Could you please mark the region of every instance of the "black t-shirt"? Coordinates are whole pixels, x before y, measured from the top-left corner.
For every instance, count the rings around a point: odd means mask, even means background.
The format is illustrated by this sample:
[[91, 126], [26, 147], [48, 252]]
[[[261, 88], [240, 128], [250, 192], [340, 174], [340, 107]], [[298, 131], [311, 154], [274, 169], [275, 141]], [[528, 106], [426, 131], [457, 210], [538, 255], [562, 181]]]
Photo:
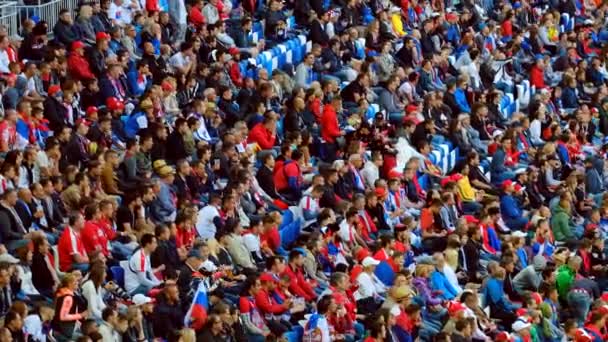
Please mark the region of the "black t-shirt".
[[365, 94], [365, 89], [361, 86], [359, 82], [355, 81], [353, 81], [348, 85], [341, 91], [341, 95], [343, 102], [347, 102], [356, 103], [355, 94], [357, 94], [361, 95]]
[[135, 216], [128, 207], [124, 206], [121, 206], [117, 209], [116, 216], [117, 231], [121, 232], [125, 232], [124, 225], [125, 223], [129, 223], [131, 225], [131, 229], [135, 229]]
[[476, 167], [470, 166], [470, 170], [468, 175], [469, 179], [471, 182], [475, 180], [477, 180], [484, 183], [489, 184], [488, 180], [478, 167]]

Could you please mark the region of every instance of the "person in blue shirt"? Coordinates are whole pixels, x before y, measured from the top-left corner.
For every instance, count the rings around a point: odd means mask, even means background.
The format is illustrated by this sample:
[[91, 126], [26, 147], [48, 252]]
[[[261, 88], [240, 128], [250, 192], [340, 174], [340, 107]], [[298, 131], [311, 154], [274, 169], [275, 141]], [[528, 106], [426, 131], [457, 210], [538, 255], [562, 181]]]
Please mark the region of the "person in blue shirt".
[[471, 113], [471, 109], [467, 99], [466, 88], [467, 90], [467, 78], [460, 76], [457, 81], [457, 86], [454, 95], [457, 104], [461, 112], [469, 114]]
[[500, 206], [502, 217], [506, 224], [510, 229], [519, 231], [524, 229], [528, 223], [528, 220], [525, 216], [523, 211], [520, 207], [518, 202], [513, 195], [514, 189], [514, 182], [510, 180], [506, 180], [502, 183], [503, 187], [504, 195], [500, 199]]
[[504, 279], [506, 274], [504, 269], [500, 267], [494, 270], [494, 271], [483, 289], [487, 303], [490, 308], [490, 318], [501, 320], [501, 325], [508, 327], [515, 321], [517, 317], [514, 311], [520, 307], [520, 306], [511, 302], [506, 296], [504, 289]]
[[433, 258], [435, 265], [435, 270], [431, 273], [430, 278], [430, 286], [432, 290], [438, 293], [438, 297], [444, 300], [452, 300], [458, 296], [459, 292], [448, 280], [446, 276], [443, 272], [443, 268], [445, 261], [442, 253], [436, 253]]
[[135, 96], [141, 96], [152, 84], [152, 75], [150, 71], [148, 61], [146, 60], [141, 60], [137, 62], [137, 66], [135, 70], [132, 70], [127, 73], [127, 84], [130, 92]]

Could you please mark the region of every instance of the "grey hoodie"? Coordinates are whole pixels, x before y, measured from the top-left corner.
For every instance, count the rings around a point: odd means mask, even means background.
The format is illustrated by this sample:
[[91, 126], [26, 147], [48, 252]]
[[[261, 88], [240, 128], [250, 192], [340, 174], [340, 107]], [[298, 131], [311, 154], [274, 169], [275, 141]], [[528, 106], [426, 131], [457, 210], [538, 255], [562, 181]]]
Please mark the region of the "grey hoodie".
[[518, 292], [521, 296], [526, 291], [537, 291], [540, 285], [542, 280], [542, 276], [541, 272], [545, 269], [547, 263], [545, 258], [541, 255], [536, 255], [533, 259], [533, 263], [522, 270], [512, 279], [513, 286], [516, 292]]

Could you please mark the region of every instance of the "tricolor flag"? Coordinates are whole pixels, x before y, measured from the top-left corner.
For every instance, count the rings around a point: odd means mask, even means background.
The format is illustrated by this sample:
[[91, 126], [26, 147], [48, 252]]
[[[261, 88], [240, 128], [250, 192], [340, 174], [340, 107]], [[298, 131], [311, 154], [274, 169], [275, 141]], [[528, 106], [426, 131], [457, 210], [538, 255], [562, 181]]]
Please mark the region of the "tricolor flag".
[[23, 150], [29, 145], [30, 139], [30, 134], [31, 132], [29, 124], [23, 120], [19, 119], [16, 124], [16, 133], [15, 148], [18, 150]]
[[201, 329], [204, 325], [206, 321], [207, 317], [207, 311], [209, 307], [208, 297], [207, 293], [207, 289], [204, 281], [200, 281], [198, 285], [197, 289], [193, 297], [192, 303], [185, 317], [184, 324], [189, 327], [195, 330]]

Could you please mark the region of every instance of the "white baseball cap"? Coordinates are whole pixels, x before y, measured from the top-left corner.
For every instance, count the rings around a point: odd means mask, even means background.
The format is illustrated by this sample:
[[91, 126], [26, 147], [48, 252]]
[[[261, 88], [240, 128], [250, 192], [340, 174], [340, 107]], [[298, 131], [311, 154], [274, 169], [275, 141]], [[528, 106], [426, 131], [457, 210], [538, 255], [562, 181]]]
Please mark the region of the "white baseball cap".
[[362, 262], [362, 266], [364, 267], [375, 266], [379, 264], [381, 262], [369, 256], [367, 258], [366, 256]]
[[151, 303], [155, 301], [153, 299], [142, 294], [137, 294], [133, 296], [132, 301], [135, 306], [139, 306], [150, 303]]

